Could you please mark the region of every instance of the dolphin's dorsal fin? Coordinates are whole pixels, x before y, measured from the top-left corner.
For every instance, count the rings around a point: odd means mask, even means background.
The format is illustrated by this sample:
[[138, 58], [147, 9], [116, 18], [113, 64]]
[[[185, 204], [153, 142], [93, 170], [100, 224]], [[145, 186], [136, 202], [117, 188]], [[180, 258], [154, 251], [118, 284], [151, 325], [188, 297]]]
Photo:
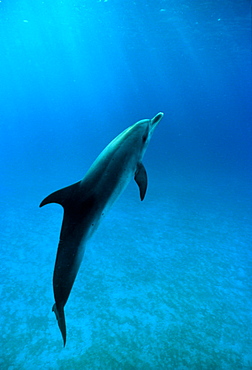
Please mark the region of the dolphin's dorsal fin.
[[40, 203], [40, 207], [50, 203], [55, 203], [59, 204], [64, 208], [71, 202], [73, 201], [79, 190], [81, 180], [80, 182], [75, 183], [74, 184], [54, 192], [49, 195]]
[[147, 173], [143, 164], [139, 162], [137, 165], [137, 167], [134, 178], [139, 188], [140, 192], [140, 199], [143, 200], [145, 196], [147, 188]]

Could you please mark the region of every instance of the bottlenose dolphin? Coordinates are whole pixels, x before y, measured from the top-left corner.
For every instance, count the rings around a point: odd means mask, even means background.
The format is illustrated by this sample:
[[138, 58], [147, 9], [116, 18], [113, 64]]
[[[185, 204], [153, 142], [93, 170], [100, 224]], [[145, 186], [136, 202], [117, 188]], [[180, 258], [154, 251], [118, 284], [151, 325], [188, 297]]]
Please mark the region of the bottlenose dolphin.
[[133, 176], [139, 188], [141, 201], [144, 199], [147, 187], [147, 173], [142, 163], [142, 159], [155, 128], [163, 117], [163, 113], [161, 111], [151, 119], [146, 119], [139, 121], [125, 130], [112, 141], [107, 146], [100, 154], [94, 162], [82, 180], [69, 186], [59, 190], [49, 195], [41, 202], [40, 207], [50, 203], [58, 203], [63, 207], [64, 213], [54, 270], [53, 281], [53, 286], [55, 302], [52, 309], [55, 313], [65, 346], [66, 342], [66, 327], [64, 309], [80, 266], [84, 253], [86, 241], [90, 238], [98, 226], [101, 219], [114, 202], [124, 190]]

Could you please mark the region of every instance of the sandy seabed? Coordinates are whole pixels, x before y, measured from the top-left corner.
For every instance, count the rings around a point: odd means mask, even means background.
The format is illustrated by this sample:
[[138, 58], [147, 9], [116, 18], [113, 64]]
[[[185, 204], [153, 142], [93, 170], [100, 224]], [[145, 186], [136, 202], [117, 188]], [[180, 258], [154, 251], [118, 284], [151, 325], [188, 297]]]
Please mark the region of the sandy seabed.
[[195, 183], [176, 178], [159, 181], [152, 177], [145, 201], [140, 202], [137, 188], [132, 184], [114, 206], [88, 244], [82, 265], [65, 310], [67, 325], [67, 345], [63, 348], [61, 335], [51, 308], [53, 303], [52, 276], [62, 216], [62, 208], [54, 204], [39, 210], [38, 205], [46, 194], [33, 194], [30, 200], [6, 197], [1, 202], [1, 308], [1, 329], [0, 366], [1, 370], [68, 369], [154, 369], [252, 369], [252, 233], [251, 190], [247, 181], [222, 179], [217, 182], [213, 179]]

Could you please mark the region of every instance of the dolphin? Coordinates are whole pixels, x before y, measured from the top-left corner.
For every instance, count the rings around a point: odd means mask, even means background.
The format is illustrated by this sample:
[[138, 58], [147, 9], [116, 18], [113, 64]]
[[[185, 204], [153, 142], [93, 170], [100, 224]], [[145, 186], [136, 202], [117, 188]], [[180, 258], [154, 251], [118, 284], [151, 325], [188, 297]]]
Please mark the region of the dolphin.
[[63, 207], [64, 211], [63, 219], [53, 275], [53, 286], [55, 302], [52, 309], [55, 313], [62, 336], [64, 345], [66, 344], [66, 326], [64, 308], [66, 304], [79, 269], [84, 254], [86, 242], [92, 235], [97, 228], [103, 216], [127, 186], [133, 176], [140, 190], [140, 199], [143, 200], [147, 189], [147, 173], [142, 163], [142, 159], [153, 133], [155, 129], [161, 120], [164, 114], [160, 112], [151, 119], [140, 120], [125, 130], [107, 145], [94, 162], [82, 180], [50, 194], [40, 203], [40, 207], [50, 203], [58, 203]]

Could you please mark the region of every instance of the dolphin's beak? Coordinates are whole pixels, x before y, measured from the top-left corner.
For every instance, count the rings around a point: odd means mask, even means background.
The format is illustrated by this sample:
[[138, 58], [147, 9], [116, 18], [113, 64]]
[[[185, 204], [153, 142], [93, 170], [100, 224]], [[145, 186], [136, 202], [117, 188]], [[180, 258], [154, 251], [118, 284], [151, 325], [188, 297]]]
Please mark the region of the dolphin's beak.
[[151, 120], [151, 131], [155, 131], [154, 130], [161, 120], [163, 118], [164, 114], [165, 113], [159, 112], [158, 114], [154, 116]]

